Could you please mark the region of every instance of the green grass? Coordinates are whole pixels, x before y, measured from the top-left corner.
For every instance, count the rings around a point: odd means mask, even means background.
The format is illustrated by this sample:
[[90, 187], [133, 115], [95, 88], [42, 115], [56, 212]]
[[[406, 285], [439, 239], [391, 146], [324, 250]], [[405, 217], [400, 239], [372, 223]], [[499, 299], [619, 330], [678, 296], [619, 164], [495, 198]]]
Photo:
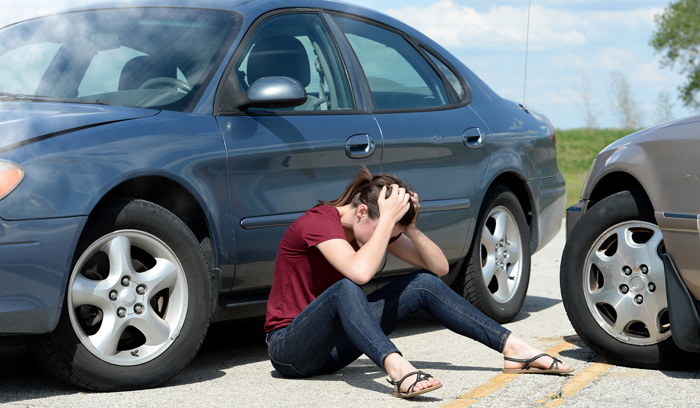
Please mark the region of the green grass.
[[567, 186], [567, 208], [578, 201], [586, 174], [598, 152], [611, 143], [633, 132], [627, 129], [575, 129], [571, 130], [556, 130], [557, 146], [557, 159], [559, 168], [564, 176]]

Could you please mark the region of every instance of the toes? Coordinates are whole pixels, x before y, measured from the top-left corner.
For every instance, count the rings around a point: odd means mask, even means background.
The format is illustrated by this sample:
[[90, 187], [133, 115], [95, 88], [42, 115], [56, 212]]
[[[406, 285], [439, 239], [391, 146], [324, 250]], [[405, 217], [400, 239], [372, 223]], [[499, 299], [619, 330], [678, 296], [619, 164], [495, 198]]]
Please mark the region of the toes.
[[427, 381], [422, 381], [417, 384], [416, 385], [414, 388], [415, 391], [417, 391], [432, 387], [432, 386], [437, 385], [434, 381], [426, 380]]
[[[426, 380], [420, 381], [413, 386], [413, 392], [418, 391], [426, 389], [440, 384], [440, 381], [432, 377]], [[408, 379], [407, 378], [401, 388], [401, 392], [407, 392], [410, 385], [414, 383], [417, 377], [418, 376], [413, 376]]]

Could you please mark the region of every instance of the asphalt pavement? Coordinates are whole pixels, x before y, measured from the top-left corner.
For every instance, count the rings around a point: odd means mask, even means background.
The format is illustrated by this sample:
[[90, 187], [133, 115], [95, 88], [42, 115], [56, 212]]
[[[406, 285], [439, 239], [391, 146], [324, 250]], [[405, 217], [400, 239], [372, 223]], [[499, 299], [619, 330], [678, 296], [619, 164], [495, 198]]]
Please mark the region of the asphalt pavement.
[[507, 327], [519, 336], [544, 350], [554, 353], [577, 370], [572, 376], [518, 375], [502, 374], [502, 356], [471, 340], [463, 338], [441, 327], [428, 316], [422, 314], [400, 328], [391, 338], [415, 366], [432, 374], [445, 384], [441, 389], [410, 400], [393, 398], [385, 375], [365, 356], [338, 373], [301, 380], [283, 379], [275, 372], [268, 360], [261, 319], [213, 325], [199, 354], [183, 372], [161, 388], [127, 392], [100, 393], [86, 392], [68, 385], [43, 372], [24, 347], [0, 349], [0, 405], [11, 407], [173, 407], [182, 406], [205, 407], [462, 407], [585, 407], [600, 406], [631, 407], [698, 407], [697, 391], [700, 386], [700, 371], [663, 371], [634, 369], [606, 364], [580, 341], [567, 319], [561, 300], [558, 279], [560, 259], [564, 243], [563, 229], [552, 243], [533, 256], [530, 288], [521, 313]]

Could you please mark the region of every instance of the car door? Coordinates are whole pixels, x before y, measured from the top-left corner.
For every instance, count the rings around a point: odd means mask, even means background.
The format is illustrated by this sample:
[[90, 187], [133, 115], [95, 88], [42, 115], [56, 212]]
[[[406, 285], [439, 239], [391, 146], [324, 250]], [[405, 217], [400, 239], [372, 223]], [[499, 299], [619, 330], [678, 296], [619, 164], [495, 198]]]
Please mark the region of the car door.
[[235, 94], [243, 92], [259, 78], [274, 76], [292, 77], [303, 85], [308, 95], [307, 103], [293, 108], [266, 109], [252, 108], [242, 112], [221, 102], [218, 118], [224, 137], [228, 158], [228, 187], [236, 246], [235, 250], [236, 276], [232, 289], [238, 294], [265, 292], [271, 285], [277, 248], [287, 226], [306, 210], [318, 204], [318, 200], [329, 200], [338, 197], [363, 164], [373, 173], [379, 170], [382, 146], [381, 134], [373, 117], [354, 102], [346, 69], [322, 17], [314, 12], [283, 12], [265, 17], [251, 29], [235, 55], [222, 92], [234, 97], [221, 96], [221, 100], [235, 100]]
[[[382, 132], [384, 144], [381, 172], [395, 174], [418, 192], [421, 201], [420, 228], [441, 247], [450, 262], [456, 262], [464, 257], [468, 248], [467, 239], [470, 223], [479, 211], [471, 205], [473, 197], [486, 168], [489, 156], [488, 131], [486, 125], [467, 104], [466, 85], [439, 57], [412, 41], [407, 36], [392, 29], [358, 19], [337, 16], [333, 18], [343, 32], [364, 72], [374, 105], [374, 115]], [[406, 268], [405, 264], [390, 255], [383, 271], [384, 275], [397, 273]]]

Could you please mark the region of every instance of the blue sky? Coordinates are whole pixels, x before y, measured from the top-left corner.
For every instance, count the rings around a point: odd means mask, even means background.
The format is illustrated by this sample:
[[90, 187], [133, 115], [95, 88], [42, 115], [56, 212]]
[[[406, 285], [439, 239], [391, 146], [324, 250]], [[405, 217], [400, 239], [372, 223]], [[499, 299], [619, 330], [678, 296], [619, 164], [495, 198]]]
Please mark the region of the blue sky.
[[[683, 107], [678, 98], [678, 87], [685, 79], [675, 70], [660, 67], [660, 58], [648, 44], [655, 27], [654, 16], [663, 12], [668, 0], [530, 0], [530, 23], [527, 65], [527, 80], [525, 85], [525, 55], [528, 20], [528, 0], [350, 0], [349, 2], [379, 10], [400, 19], [430, 36], [460, 59], [502, 96], [528, 105], [545, 113], [556, 127], [564, 129], [582, 127], [586, 124], [580, 89], [581, 78], [587, 82], [597, 125], [601, 127], [617, 127], [621, 123], [612, 112], [611, 73], [621, 72], [630, 85], [631, 93], [639, 108], [643, 126], [658, 124], [657, 106], [660, 92], [669, 92], [673, 106], [673, 115], [677, 118], [695, 113]], [[0, 15], [0, 27], [22, 19], [84, 4], [94, 4], [97, 0], [26, 0], [6, 2]]]

